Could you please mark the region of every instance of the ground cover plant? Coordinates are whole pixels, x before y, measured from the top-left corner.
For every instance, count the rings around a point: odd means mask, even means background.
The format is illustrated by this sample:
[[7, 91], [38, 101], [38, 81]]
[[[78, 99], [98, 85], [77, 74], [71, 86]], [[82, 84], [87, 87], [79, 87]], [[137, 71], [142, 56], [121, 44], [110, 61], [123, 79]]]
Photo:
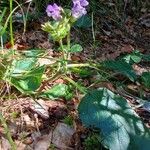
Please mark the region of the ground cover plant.
[[[1, 1], [0, 4], [2, 10], [0, 10], [0, 35], [1, 39], [0, 56], [0, 131], [1, 149], [10, 149], [14, 150], [25, 149], [47, 150], [48, 149], [94, 149], [101, 149], [128, 150], [132, 149], [143, 150], [149, 150], [150, 140], [149, 120], [150, 106], [149, 98], [150, 86], [150, 68], [149, 64], [150, 60], [149, 47], [147, 40], [148, 34], [143, 35], [144, 30], [149, 30], [149, 25], [147, 18], [149, 19], [148, 8], [148, 2], [138, 1], [133, 2], [129, 9], [126, 7], [132, 2], [125, 2], [121, 1], [113, 2], [98, 2], [102, 5], [96, 5], [98, 1], [77, 0], [73, 0], [68, 3], [57, 1], [18, 1], [12, 0], [10, 1]], [[139, 40], [135, 41], [139, 35], [145, 38], [145, 42], [143, 47], [138, 46]], [[133, 10], [138, 13], [133, 19], [129, 12]], [[145, 16], [137, 19], [143, 12]], [[110, 7], [108, 14], [105, 12]], [[114, 15], [110, 15], [114, 10]], [[101, 56], [98, 54], [101, 50]], [[125, 29], [123, 33], [122, 29]]]

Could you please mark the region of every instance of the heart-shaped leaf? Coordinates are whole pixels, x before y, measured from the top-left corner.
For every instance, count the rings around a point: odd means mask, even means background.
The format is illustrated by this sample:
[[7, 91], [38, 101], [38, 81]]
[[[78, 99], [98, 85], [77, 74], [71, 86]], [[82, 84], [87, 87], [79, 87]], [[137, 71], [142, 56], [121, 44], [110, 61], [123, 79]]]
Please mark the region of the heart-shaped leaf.
[[132, 149], [141, 150], [149, 150], [150, 140], [150, 133], [149, 129], [146, 128], [143, 123], [134, 111], [122, 97], [116, 95], [107, 89], [103, 88], [100, 88], [100, 89], [89, 92], [81, 101], [78, 108], [79, 114], [79, 116], [84, 125], [88, 127], [94, 127], [99, 129], [102, 141], [101, 141], [103, 145], [109, 149], [114, 150], [134, 150]]

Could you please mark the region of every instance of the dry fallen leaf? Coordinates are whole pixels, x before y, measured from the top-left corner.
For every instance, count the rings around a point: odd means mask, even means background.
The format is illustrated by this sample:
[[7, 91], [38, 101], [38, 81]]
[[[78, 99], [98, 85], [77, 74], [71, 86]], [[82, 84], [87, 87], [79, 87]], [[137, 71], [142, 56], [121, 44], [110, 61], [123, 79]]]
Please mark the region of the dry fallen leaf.
[[71, 127], [63, 123], [58, 123], [58, 124], [53, 132], [53, 135], [52, 142], [56, 147], [61, 149], [62, 150], [69, 149], [73, 149], [69, 147], [71, 143], [71, 139], [73, 135], [75, 132], [75, 130]]
[[30, 107], [30, 109], [36, 113], [41, 117], [44, 119], [48, 119], [49, 118], [49, 114], [48, 109], [49, 109], [47, 105], [46, 105], [44, 100], [40, 99], [41, 100], [37, 100], [37, 102], [33, 102], [33, 103]]
[[50, 134], [41, 136], [42, 137], [37, 138], [33, 145], [33, 149], [36, 150], [47, 150], [50, 146], [52, 137], [52, 133], [50, 131]]
[[130, 44], [126, 44], [122, 46], [124, 47], [121, 48], [121, 52], [124, 53], [124, 52], [131, 53], [134, 49]]
[[2, 136], [0, 146], [0, 150], [11, 150], [11, 146], [8, 140], [3, 137]]

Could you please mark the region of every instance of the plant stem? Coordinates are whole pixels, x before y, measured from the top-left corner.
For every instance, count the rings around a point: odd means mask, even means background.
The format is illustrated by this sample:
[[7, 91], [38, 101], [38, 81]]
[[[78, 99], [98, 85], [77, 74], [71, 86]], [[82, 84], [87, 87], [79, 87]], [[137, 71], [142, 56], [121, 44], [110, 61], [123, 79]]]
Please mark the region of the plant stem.
[[67, 59], [70, 60], [70, 53], [68, 51], [70, 51], [70, 31], [67, 36], [67, 55]]
[[11, 148], [12, 150], [16, 150], [16, 146], [13, 140], [12, 139], [11, 135], [5, 120], [0, 112], [0, 120], [3, 126], [6, 133], [7, 138], [11, 146]]
[[[10, 17], [10, 39], [12, 47], [14, 46], [14, 42], [13, 33], [12, 20], [12, 14]], [[10, 14], [13, 10], [13, 6], [12, 8], [13, 5], [12, 2], [13, 4], [13, 0], [10, 0]]]
[[62, 50], [63, 55], [63, 59], [66, 60], [66, 56], [65, 51], [62, 40], [60, 40], [59, 43]]
[[95, 64], [84, 63], [82, 64], [67, 64], [67, 68], [81, 67], [87, 67], [95, 69], [99, 71], [101, 70], [97, 67], [100, 67]]
[[0, 36], [0, 42], [1, 40], [0, 44], [1, 42], [1, 48], [3, 51], [4, 46], [3, 45], [3, 38], [4, 37]]
[[64, 72], [67, 72], [67, 63], [66, 52], [64, 48], [64, 46], [62, 40], [60, 40], [60, 46], [62, 50], [63, 56], [63, 64]]

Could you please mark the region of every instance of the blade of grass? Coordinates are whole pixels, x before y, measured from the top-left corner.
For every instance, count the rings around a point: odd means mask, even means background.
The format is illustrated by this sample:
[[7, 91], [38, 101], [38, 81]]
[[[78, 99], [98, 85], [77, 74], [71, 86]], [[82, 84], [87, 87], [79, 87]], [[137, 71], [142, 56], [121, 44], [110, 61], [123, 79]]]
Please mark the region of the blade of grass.
[[0, 114], [0, 120], [4, 128], [6, 135], [7, 138], [11, 146], [11, 149], [13, 150], [17, 150], [16, 147], [16, 146], [13, 140], [12, 139], [11, 134], [9, 130], [5, 120], [1, 113]]

